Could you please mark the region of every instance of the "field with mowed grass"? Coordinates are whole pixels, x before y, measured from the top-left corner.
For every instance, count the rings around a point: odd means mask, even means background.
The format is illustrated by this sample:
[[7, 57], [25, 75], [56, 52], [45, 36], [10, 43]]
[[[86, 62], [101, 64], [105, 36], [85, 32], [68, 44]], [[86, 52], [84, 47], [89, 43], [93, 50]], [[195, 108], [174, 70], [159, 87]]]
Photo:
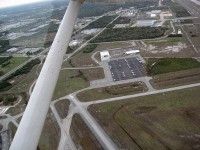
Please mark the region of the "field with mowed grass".
[[61, 100], [55, 103], [55, 107], [61, 119], [62, 118], [63, 119], [67, 117], [68, 112], [70, 103], [70, 101], [66, 99], [62, 99], [64, 100]]
[[178, 149], [190, 150], [199, 149], [200, 133], [200, 126], [199, 128], [200, 120], [200, 87], [193, 87], [195, 88], [186, 89], [164, 93], [135, 98], [124, 100], [100, 104], [96, 105], [92, 105], [88, 108], [91, 114], [95, 117], [98, 122], [108, 134], [120, 149], [149, 149], [153, 150]]
[[81, 101], [91, 101], [103, 99], [116, 97], [121, 96], [123, 96], [133, 94], [144, 92], [148, 91], [146, 85], [142, 82], [133, 82], [135, 83], [130, 83], [117, 85], [109, 86], [100, 88], [92, 89], [81, 92], [77, 94], [77, 98]]
[[147, 67], [146, 67], [148, 75], [154, 75], [166, 73], [179, 71], [181, 70], [185, 70], [195, 68], [199, 68], [200, 66], [200, 62], [192, 58], [149, 58], [147, 62]]
[[[23, 63], [29, 59], [28, 57], [12, 57], [12, 58], [8, 60], [5, 62], [3, 63], [6, 64], [2, 66], [2, 63], [0, 66], [0, 73], [2, 71], [4, 74], [10, 71], [16, 67]], [[0, 60], [2, 59], [1, 57]]]
[[90, 150], [103, 150], [103, 149], [100, 144], [97, 140], [96, 138], [88, 127], [79, 115], [74, 115], [70, 129], [70, 134], [74, 143], [77, 148], [77, 149]]
[[153, 76], [153, 79], [151, 80], [150, 81], [152, 85], [155, 89], [160, 89], [174, 87], [184, 85], [196, 83], [199, 83], [200, 81], [200, 69], [198, 68], [193, 68], [195, 69], [184, 70], [162, 74], [157, 75]]
[[78, 70], [64, 70], [62, 71], [61, 71], [58, 79], [56, 87], [54, 93], [53, 99], [56, 99], [66, 95], [74, 92], [81, 89], [85, 88], [89, 86], [89, 82], [84, 78], [83, 73], [82, 73]]

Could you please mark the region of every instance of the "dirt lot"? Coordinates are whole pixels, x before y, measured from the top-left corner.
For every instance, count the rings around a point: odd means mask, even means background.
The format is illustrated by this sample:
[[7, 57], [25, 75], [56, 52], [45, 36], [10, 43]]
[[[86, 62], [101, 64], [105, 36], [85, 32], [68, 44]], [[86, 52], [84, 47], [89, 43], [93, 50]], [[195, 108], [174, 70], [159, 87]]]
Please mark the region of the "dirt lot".
[[69, 100], [63, 99], [65, 100], [57, 101], [59, 102], [55, 103], [55, 107], [58, 113], [61, 118], [62, 119], [66, 118], [68, 113], [70, 103]]
[[117, 96], [121, 96], [133, 94], [139, 93], [147, 91], [147, 88], [145, 84], [141, 82], [134, 82], [136, 83], [132, 83], [117, 85], [106, 87], [94, 89], [89, 90], [85, 91], [82, 92], [77, 94], [78, 99], [81, 101], [91, 101], [103, 99], [117, 97]]
[[92, 105], [89, 110], [117, 145], [121, 149], [147, 149], [154, 150], [179, 149], [190, 150], [199, 149], [200, 133], [200, 126], [199, 128], [200, 120], [200, 87], [195, 87], [197, 88], [192, 88], [183, 90], [164, 93], [142, 97], [121, 101], [112, 102], [101, 104], [96, 105]]
[[160, 40], [155, 41], [155, 40], [150, 41], [146, 41], [145, 40], [144, 47], [141, 51], [141, 55], [144, 57], [184, 57], [188, 58], [189, 57], [193, 57], [197, 56], [196, 52], [195, 52], [191, 46], [191, 45], [188, 40], [184, 37], [170, 37], [172, 38], [167, 38]]
[[70, 130], [70, 132], [72, 139], [74, 142], [77, 148], [77, 149], [90, 150], [103, 150], [103, 149], [100, 144], [92, 133], [86, 125], [84, 121], [83, 121], [79, 115], [75, 115], [73, 118], [72, 123]]
[[170, 73], [163, 74], [154, 76], [152, 80], [150, 81], [154, 88], [159, 89], [167, 88], [172, 87], [184, 85], [189, 84], [196, 83], [200, 82], [200, 70], [199, 68], [195, 68], [195, 69], [186, 70]]

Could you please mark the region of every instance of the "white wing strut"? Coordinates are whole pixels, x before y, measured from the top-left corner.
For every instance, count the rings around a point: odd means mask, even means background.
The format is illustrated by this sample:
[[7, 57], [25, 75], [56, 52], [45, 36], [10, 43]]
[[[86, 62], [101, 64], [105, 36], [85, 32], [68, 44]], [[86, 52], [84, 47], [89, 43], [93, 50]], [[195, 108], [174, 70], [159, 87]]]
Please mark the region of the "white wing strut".
[[17, 131], [10, 148], [10, 150], [35, 150], [38, 144], [45, 120], [49, 107], [54, 91], [57, 81], [62, 63], [63, 63], [63, 58], [66, 52], [68, 45], [70, 41], [74, 26], [76, 20], [80, 9], [81, 1], [83, 0], [71, 0], [69, 4], [66, 12], [57, 33], [43, 67], [34, 89], [32, 94]]

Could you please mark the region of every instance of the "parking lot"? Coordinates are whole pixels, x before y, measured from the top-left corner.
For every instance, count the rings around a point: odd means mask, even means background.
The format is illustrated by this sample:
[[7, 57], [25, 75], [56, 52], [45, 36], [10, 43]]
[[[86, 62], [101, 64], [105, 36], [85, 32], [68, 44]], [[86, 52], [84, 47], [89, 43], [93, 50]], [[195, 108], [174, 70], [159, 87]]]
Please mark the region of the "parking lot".
[[116, 60], [112, 60], [108, 62], [109, 68], [111, 72], [112, 77], [114, 82], [118, 81], [123, 80], [131, 79], [145, 76], [145, 71], [143, 65], [141, 61], [138, 57], [131, 57], [133, 58], [120, 59]]

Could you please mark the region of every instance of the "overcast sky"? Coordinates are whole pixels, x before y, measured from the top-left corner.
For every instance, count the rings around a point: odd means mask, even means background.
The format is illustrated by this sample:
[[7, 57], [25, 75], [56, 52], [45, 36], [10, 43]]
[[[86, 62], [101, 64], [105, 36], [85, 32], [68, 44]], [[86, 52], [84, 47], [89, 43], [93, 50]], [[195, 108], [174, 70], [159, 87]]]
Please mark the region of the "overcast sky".
[[41, 1], [45, 1], [43, 0], [0, 0], [0, 8], [14, 6], [25, 4], [36, 2]]

